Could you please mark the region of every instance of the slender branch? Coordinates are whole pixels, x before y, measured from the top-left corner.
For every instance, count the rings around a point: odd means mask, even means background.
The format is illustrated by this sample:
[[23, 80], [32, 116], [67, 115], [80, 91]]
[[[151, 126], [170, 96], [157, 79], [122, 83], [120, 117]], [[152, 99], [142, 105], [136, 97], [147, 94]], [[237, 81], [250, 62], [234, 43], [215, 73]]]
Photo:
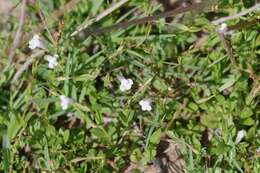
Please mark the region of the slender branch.
[[98, 15], [95, 20], [96, 22], [100, 20], [104, 17], [111, 13], [112, 12], [120, 7], [124, 4], [130, 0], [122, 0], [118, 2], [111, 5], [111, 7], [110, 7], [106, 10]]
[[120, 7], [124, 4], [130, 0], [120, 0], [119, 2], [115, 3], [114, 3], [107, 9], [92, 19], [91, 18], [88, 22], [88, 19], [85, 20], [82, 25], [71, 34], [71, 36], [75, 36], [76, 35], [83, 30], [87, 28], [87, 27], [95, 22], [99, 21], [100, 20]]
[[248, 28], [250, 28], [256, 26], [260, 23], [260, 17], [259, 19], [257, 18], [255, 19], [254, 19], [250, 21], [240, 21], [239, 23], [232, 25], [231, 24], [228, 28], [228, 31], [237, 30]]
[[221, 32], [218, 32], [219, 37], [227, 53], [230, 60], [233, 65], [237, 66], [236, 63], [233, 53], [232, 47], [231, 46], [228, 42], [225, 37], [225, 34]]
[[26, 0], [23, 0], [22, 3], [21, 12], [19, 22], [18, 28], [16, 32], [16, 33], [11, 49], [9, 51], [9, 64], [11, 64], [15, 55], [16, 49], [18, 46], [19, 45], [22, 33], [22, 28], [24, 24], [25, 20], [25, 14], [26, 4]]
[[155, 21], [162, 18], [165, 18], [173, 16], [184, 13], [189, 11], [196, 10], [200, 10], [204, 8], [206, 4], [202, 2], [203, 3], [197, 3], [181, 8], [165, 12], [163, 12], [157, 15], [145, 17], [140, 19], [136, 19], [120, 23], [110, 26], [93, 30], [88, 29], [85, 34], [86, 34], [86, 36], [92, 35], [93, 36], [98, 35], [118, 29], [124, 29], [132, 25], [136, 25], [143, 24], [149, 22]]
[[10, 9], [8, 13], [9, 13], [9, 15], [17, 8], [22, 1], [23, 0], [19, 0], [19, 2], [18, 2]]
[[31, 56], [20, 68], [20, 69], [17, 70], [11, 82], [12, 83], [16, 82], [18, 80], [25, 70], [27, 70], [30, 65], [38, 58], [42, 57], [43, 56], [45, 52], [44, 50], [41, 50], [32, 55]]
[[256, 10], [260, 10], [260, 3], [257, 4], [250, 8], [244, 11], [241, 11], [241, 12], [234, 15], [221, 18], [211, 22], [214, 23], [212, 24], [218, 25], [229, 20], [232, 20], [238, 18], [247, 14]]
[[39, 6], [39, 10], [38, 13], [41, 19], [43, 24], [44, 24], [45, 29], [49, 35], [52, 42], [56, 47], [57, 45], [57, 43], [54, 39], [52, 34], [48, 28], [48, 26], [46, 22], [45, 17], [43, 13], [40, 8]]

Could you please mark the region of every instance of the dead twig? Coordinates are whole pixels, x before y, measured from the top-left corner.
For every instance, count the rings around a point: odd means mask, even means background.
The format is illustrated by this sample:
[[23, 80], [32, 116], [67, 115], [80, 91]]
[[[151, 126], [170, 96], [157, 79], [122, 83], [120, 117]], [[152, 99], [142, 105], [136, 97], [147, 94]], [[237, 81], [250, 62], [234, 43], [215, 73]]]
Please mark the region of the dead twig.
[[225, 49], [232, 64], [236, 67], [238, 67], [235, 60], [233, 53], [232, 47], [231, 46], [225, 37], [225, 34], [222, 32], [218, 32], [219, 37]]
[[215, 25], [218, 25], [227, 21], [235, 19], [245, 15], [256, 10], [260, 10], [260, 3], [259, 3], [257, 4], [256, 4], [252, 7], [244, 11], [241, 11], [241, 12], [234, 15], [229, 16], [218, 19], [214, 21], [211, 22]]
[[124, 29], [132, 25], [136, 25], [143, 24], [148, 22], [152, 22], [160, 19], [174, 16], [180, 14], [190, 11], [196, 10], [200, 10], [205, 9], [203, 8], [209, 4], [202, 2], [200, 3], [195, 3], [191, 5], [173, 10], [165, 12], [163, 12], [157, 15], [145, 17], [140, 19], [135, 19], [133, 20], [120, 23], [110, 26], [93, 30], [90, 29], [86, 31], [85, 35], [87, 36], [91, 35], [94, 36], [98, 35], [118, 29]]
[[22, 33], [22, 28], [24, 24], [25, 20], [26, 3], [26, 0], [23, 0], [22, 3], [21, 12], [19, 22], [18, 28], [16, 32], [16, 33], [11, 49], [9, 51], [9, 64], [11, 64], [15, 55], [16, 49], [18, 46], [19, 45]]
[[45, 17], [42, 11], [41, 10], [40, 8], [38, 12], [38, 13], [40, 17], [42, 22], [44, 25], [45, 29], [49, 35], [53, 44], [57, 46], [57, 41], [56, 43], [53, 37], [52, 34], [49, 29], [48, 26], [47, 22], [46, 21]]
[[22, 3], [22, 0], [18, 0], [20, 1], [18, 2], [9, 10], [8, 15], [11, 15], [15, 9], [19, 6], [20, 3]]
[[114, 3], [107, 9], [92, 19], [88, 20], [88, 19], [85, 20], [82, 25], [71, 34], [71, 36], [75, 36], [76, 35], [83, 30], [87, 28], [87, 27], [95, 22], [97, 22], [111, 13], [120, 7], [124, 4], [130, 0], [120, 0], [119, 2], [115, 3]]
[[231, 24], [228, 28], [228, 31], [237, 30], [249, 28], [256, 26], [260, 23], [260, 18], [255, 18], [257, 19], [254, 19], [250, 21], [240, 21], [239, 23], [232, 25]]
[[25, 70], [27, 70], [30, 65], [38, 58], [42, 57], [44, 55], [45, 51], [46, 50], [41, 50], [32, 55], [31, 56], [20, 68], [20, 69], [17, 70], [11, 82], [12, 83], [16, 82], [18, 80]]
[[96, 22], [100, 20], [104, 17], [111, 13], [115, 10], [122, 6], [124, 4], [130, 0], [122, 0], [118, 2], [113, 4], [107, 9], [103, 12], [98, 15], [95, 20]]

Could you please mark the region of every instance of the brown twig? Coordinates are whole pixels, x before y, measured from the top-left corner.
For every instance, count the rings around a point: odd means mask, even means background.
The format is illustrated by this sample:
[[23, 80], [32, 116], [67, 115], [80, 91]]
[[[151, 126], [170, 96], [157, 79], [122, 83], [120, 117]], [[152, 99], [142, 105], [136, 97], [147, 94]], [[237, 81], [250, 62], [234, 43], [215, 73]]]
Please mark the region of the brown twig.
[[250, 92], [249, 97], [248, 97], [250, 101], [255, 98], [260, 91], [260, 79], [255, 73], [252, 67], [252, 66], [247, 63], [247, 69], [244, 69], [240, 68], [236, 62], [233, 52], [232, 46], [230, 45], [225, 37], [225, 33], [221, 32], [218, 32], [218, 34], [223, 45], [233, 66], [238, 70], [242, 72], [245, 72], [249, 74], [250, 78], [254, 81], [253, 86]]
[[218, 19], [214, 21], [212, 21], [213, 24], [218, 25], [225, 22], [229, 20], [232, 20], [238, 18], [247, 14], [256, 10], [260, 10], [260, 3], [256, 4], [252, 7], [246, 10], [241, 12], [234, 15], [229, 16]]
[[8, 14], [10, 15], [19, 5], [22, 1], [23, 0], [19, 0], [19, 2], [18, 2], [9, 10]]
[[57, 45], [57, 44], [54, 39], [52, 35], [52, 34], [48, 28], [48, 25], [45, 18], [43, 13], [42, 12], [40, 8], [38, 12], [38, 13], [41, 19], [42, 23], [43, 24], [45, 29], [49, 35], [53, 44], [56, 45]]
[[228, 28], [228, 31], [237, 30], [248, 28], [250, 28], [254, 26], [257, 26], [257, 24], [260, 24], [260, 18], [255, 18], [257, 19], [254, 19], [250, 21], [240, 21], [239, 23], [232, 25], [231, 24]]
[[35, 54], [31, 55], [31, 57], [20, 67], [21, 68], [17, 70], [11, 82], [12, 83], [16, 82], [18, 80], [25, 70], [27, 70], [30, 65], [38, 58], [42, 57], [44, 55], [45, 51], [46, 50], [39, 50], [41, 51], [37, 51]]
[[75, 36], [76, 35], [83, 30], [87, 28], [87, 27], [95, 22], [96, 22], [100, 20], [120, 7], [124, 4], [130, 0], [121, 0], [118, 2], [114, 3], [107, 9], [92, 19], [87, 19], [71, 34], [71, 36]]
[[162, 18], [165, 18], [177, 15], [177, 14], [181, 14], [186, 12], [196, 10], [200, 10], [204, 8], [207, 4], [203, 2], [199, 3], [195, 3], [186, 7], [180, 8], [173, 10], [165, 12], [163, 12], [157, 15], [145, 17], [140, 19], [135, 19], [133, 20], [120, 23], [110, 26], [98, 29], [92, 30], [90, 30], [90, 29], [85, 32], [86, 36], [92, 35], [93, 36], [98, 35], [118, 29], [124, 29], [132, 25], [136, 25], [143, 24], [148, 22], [152, 22]]
[[11, 49], [9, 51], [9, 64], [11, 64], [15, 55], [16, 49], [18, 46], [19, 45], [22, 33], [22, 28], [24, 24], [25, 20], [26, 3], [26, 0], [23, 0], [22, 3], [21, 12], [19, 22], [18, 28], [16, 32], [16, 33]]
[[218, 32], [219, 37], [225, 49], [232, 64], [237, 67], [236, 62], [234, 57], [232, 48], [231, 46], [225, 37], [225, 34], [222, 32]]

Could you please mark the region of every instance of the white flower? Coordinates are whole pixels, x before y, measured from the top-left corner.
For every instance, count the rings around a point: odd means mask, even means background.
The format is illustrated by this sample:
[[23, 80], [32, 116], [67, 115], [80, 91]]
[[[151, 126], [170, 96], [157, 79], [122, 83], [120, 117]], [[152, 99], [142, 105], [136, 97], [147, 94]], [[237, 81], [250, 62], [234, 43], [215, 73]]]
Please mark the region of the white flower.
[[138, 102], [140, 103], [139, 104], [141, 107], [142, 111], [151, 111], [152, 109], [151, 105], [151, 101], [149, 100], [142, 100]]
[[40, 39], [39, 35], [35, 34], [31, 40], [29, 42], [29, 48], [33, 50], [33, 49], [38, 48], [42, 48], [43, 50], [44, 46], [41, 40]]
[[131, 79], [127, 79], [123, 77], [118, 77], [118, 79], [121, 83], [120, 86], [120, 90], [123, 92], [131, 89], [131, 88], [133, 84], [133, 80]]
[[256, 150], [257, 154], [258, 153], [260, 152], [260, 148], [259, 146]]
[[60, 96], [59, 97], [61, 102], [61, 106], [63, 110], [66, 110], [73, 102], [73, 100], [72, 99], [67, 97], [63, 95], [62, 95]]
[[219, 26], [218, 31], [221, 33], [226, 33], [228, 29], [227, 24], [225, 23], [223, 23]]
[[54, 56], [48, 55], [45, 56], [45, 60], [47, 60], [49, 64], [48, 65], [49, 68], [52, 69], [56, 66], [58, 65], [58, 64], [57, 60], [58, 56], [56, 53]]
[[246, 131], [244, 130], [240, 130], [239, 132], [238, 130], [237, 136], [235, 142], [237, 144], [245, 137], [246, 133]]
[[113, 120], [113, 118], [111, 117], [103, 117], [104, 124], [108, 124], [112, 122]]

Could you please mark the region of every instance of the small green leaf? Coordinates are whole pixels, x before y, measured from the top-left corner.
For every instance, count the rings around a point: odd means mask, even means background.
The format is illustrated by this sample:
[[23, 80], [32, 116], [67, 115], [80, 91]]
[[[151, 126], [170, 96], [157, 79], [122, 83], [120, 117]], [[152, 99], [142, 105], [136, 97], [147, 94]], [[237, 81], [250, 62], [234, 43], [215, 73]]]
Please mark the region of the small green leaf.
[[10, 162], [11, 158], [10, 147], [11, 149], [9, 137], [6, 133], [3, 136], [2, 144], [3, 160], [4, 171], [5, 173], [9, 173], [10, 167]]
[[130, 156], [130, 160], [133, 162], [139, 162], [142, 158], [142, 154], [139, 148], [137, 148], [133, 150]]
[[242, 122], [243, 125], [250, 126], [254, 125], [255, 121], [251, 118], [246, 118], [248, 119], [244, 119]]
[[220, 142], [217, 146], [211, 149], [211, 151], [215, 154], [219, 155], [227, 153], [231, 148], [230, 146], [225, 144], [226, 143]]
[[99, 127], [91, 129], [91, 133], [102, 141], [110, 142], [111, 140], [110, 136], [108, 134], [105, 130], [105, 129], [101, 127]]
[[162, 93], [166, 92], [168, 89], [167, 85], [166, 84], [163, 80], [159, 79], [156, 79], [153, 83], [153, 85], [155, 88], [156, 89]]
[[254, 5], [255, 1], [256, 0], [243, 0], [243, 5], [244, 3], [245, 8], [248, 8]]
[[252, 112], [251, 108], [247, 107], [243, 109], [240, 115], [241, 118], [247, 118], [252, 116], [253, 114], [253, 110]]
[[245, 172], [243, 171], [240, 165], [237, 161], [238, 160], [232, 159], [232, 161], [234, 165], [239, 171], [241, 173]]
[[103, 0], [95, 0], [94, 2], [93, 0], [91, 11], [91, 12], [94, 16], [98, 11], [98, 10], [101, 6], [103, 2]]
[[70, 135], [70, 131], [69, 130], [65, 130], [63, 136], [64, 141], [66, 144], [68, 140]]
[[153, 147], [150, 146], [149, 148], [145, 150], [144, 155], [143, 161], [146, 163], [151, 161], [152, 160], [153, 160], [156, 155], [156, 149], [157, 148]]
[[150, 142], [154, 144], [158, 144], [160, 141], [161, 133], [161, 129], [159, 129], [153, 133], [150, 138]]
[[229, 88], [233, 85], [235, 85], [233, 84], [237, 81], [236, 80], [235, 78], [230, 78], [228, 79], [224, 79], [223, 82], [224, 83], [219, 89], [220, 92], [224, 91], [225, 89]]
[[197, 103], [196, 105], [194, 102], [190, 102], [188, 105], [188, 107], [194, 111], [197, 111], [198, 109]]
[[210, 128], [215, 128], [219, 127], [220, 121], [220, 120], [219, 116], [210, 114], [208, 115], [203, 115], [200, 120], [202, 124]]

